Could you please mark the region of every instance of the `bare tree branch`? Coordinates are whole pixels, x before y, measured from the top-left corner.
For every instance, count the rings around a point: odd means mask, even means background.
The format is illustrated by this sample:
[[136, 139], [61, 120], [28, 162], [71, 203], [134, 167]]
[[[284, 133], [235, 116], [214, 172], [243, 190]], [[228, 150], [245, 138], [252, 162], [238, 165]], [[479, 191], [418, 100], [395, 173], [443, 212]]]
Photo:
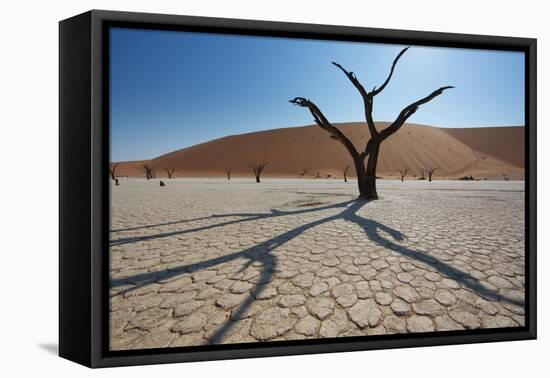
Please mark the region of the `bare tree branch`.
[[398, 116], [395, 121], [386, 128], [380, 132], [380, 136], [383, 140], [387, 138], [401, 128], [405, 121], [417, 111], [420, 106], [430, 101], [436, 97], [442, 94], [446, 89], [456, 88], [453, 86], [444, 86], [434, 91], [429, 95], [409, 105], [402, 110]]
[[348, 78], [357, 89], [361, 95], [363, 99], [364, 105], [365, 116], [370, 134], [373, 138], [377, 136], [378, 132], [377, 132], [372, 114], [373, 106], [373, 96], [366, 92], [366, 91], [353, 72], [350, 72], [345, 69], [339, 64], [333, 61], [332, 64], [339, 68]]
[[366, 97], [367, 93], [363, 86], [359, 81], [354, 73], [346, 70], [343, 66], [338, 63], [333, 61], [332, 64], [339, 68], [348, 78], [357, 89], [361, 95], [361, 96]]
[[374, 88], [369, 94], [373, 96], [373, 97], [377, 95], [384, 90], [387, 85], [391, 79], [392, 76], [396, 65], [399, 60], [402, 56], [410, 47], [409, 45], [408, 47], [404, 48], [396, 57], [394, 60], [392, 65], [388, 76], [384, 82], [378, 89]]
[[289, 102], [295, 105], [308, 108], [310, 112], [313, 116], [317, 125], [326, 131], [335, 139], [341, 142], [346, 148], [350, 154], [354, 157], [359, 157], [359, 154], [352, 143], [340, 130], [330, 123], [324, 115], [316, 105], [311, 101], [307, 99], [301, 97], [297, 97], [289, 101]]

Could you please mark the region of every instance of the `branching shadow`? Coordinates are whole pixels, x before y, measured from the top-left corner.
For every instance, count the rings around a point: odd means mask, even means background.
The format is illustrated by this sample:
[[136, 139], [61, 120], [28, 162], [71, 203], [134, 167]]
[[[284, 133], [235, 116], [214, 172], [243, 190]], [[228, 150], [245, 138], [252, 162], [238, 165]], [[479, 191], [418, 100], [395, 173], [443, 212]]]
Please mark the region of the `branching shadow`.
[[400, 232], [390, 228], [378, 222], [358, 216], [355, 211], [351, 212], [345, 211], [344, 219], [354, 223], [361, 227], [364, 231], [368, 239], [383, 247], [388, 248], [401, 255], [425, 264], [435, 269], [445, 276], [459, 282], [482, 297], [492, 301], [503, 301], [519, 306], [523, 306], [525, 302], [504, 296], [491, 289], [484, 286], [476, 279], [467, 273], [456, 268], [449, 264], [434, 257], [419, 251], [399, 245], [388, 239], [382, 237], [379, 232], [379, 229], [391, 235], [394, 240], [403, 240], [403, 236]]
[[118, 232], [134, 231], [136, 230], [167, 226], [172, 225], [186, 223], [190, 222], [210, 219], [217, 216], [213, 215], [210, 216], [200, 217], [196, 218], [188, 219], [181, 220], [168, 222], [149, 225], [130, 227], [129, 228], [111, 229], [109, 232], [113, 233]]
[[[134, 287], [119, 291], [112, 296], [120, 295], [137, 289], [161, 279], [165, 280], [186, 273], [192, 273], [202, 269], [207, 269], [211, 267], [244, 257], [249, 259], [250, 264], [258, 259], [263, 257], [285, 242], [294, 238], [308, 229], [318, 225], [340, 217], [340, 214], [325, 218], [300, 226], [247, 249], [208, 260], [192, 264], [179, 266], [162, 271], [150, 272], [135, 275], [121, 279], [111, 279], [109, 287], [113, 288], [127, 284], [129, 281], [137, 283]], [[355, 202], [353, 200], [343, 202], [313, 209], [298, 210], [285, 212], [276, 210], [266, 214], [229, 214], [211, 217], [232, 216], [241, 216], [247, 218], [171, 233], [166, 233], [158, 235], [151, 235], [149, 238], [167, 237], [166, 234], [181, 234], [199, 231], [227, 225], [287, 215], [295, 215], [341, 207], [345, 207], [349, 204]], [[264, 251], [258, 254], [257, 250]]]
[[[166, 225], [194, 221], [198, 220], [213, 219], [229, 217], [240, 217], [246, 219], [238, 219], [210, 225], [197, 227], [189, 229], [155, 234], [140, 236], [114, 239], [110, 241], [110, 246], [115, 246], [139, 242], [165, 238], [194, 232], [203, 231], [219, 227], [222, 227], [239, 223], [283, 216], [298, 215], [336, 208], [343, 207], [354, 201], [352, 200], [329, 205], [306, 209], [287, 211], [272, 209], [270, 213], [232, 213], [217, 215], [212, 215], [208, 217], [198, 218], [188, 220], [166, 223]], [[133, 229], [148, 228], [164, 225], [162, 223], [157, 225], [144, 226]]]
[[[239, 216], [245, 218], [191, 229], [140, 237], [139, 241], [163, 238], [176, 235], [205, 230], [232, 224], [276, 217], [308, 213], [344, 207], [342, 212], [313, 221], [290, 230], [252, 247], [233, 253], [197, 263], [179, 266], [162, 271], [139, 274], [122, 279], [114, 279], [109, 283], [112, 289], [126, 284], [130, 281], [136, 283], [133, 287], [121, 290], [111, 296], [118, 296], [156, 282], [161, 279], [171, 278], [186, 273], [191, 273], [241, 258], [249, 259], [243, 269], [255, 262], [260, 262], [260, 276], [254, 280], [255, 285], [247, 299], [231, 312], [231, 319], [240, 319], [265, 288], [265, 284], [271, 281], [274, 272], [277, 266], [277, 258], [274, 250], [308, 230], [320, 225], [340, 219], [358, 225], [364, 232], [368, 239], [403, 256], [420, 262], [435, 269], [443, 275], [460, 283], [482, 297], [492, 301], [500, 301], [524, 307], [524, 301], [510, 298], [482, 285], [477, 279], [443, 261], [419, 251], [397, 244], [393, 241], [404, 241], [406, 237], [399, 231], [373, 220], [357, 215], [357, 212], [368, 202], [363, 200], [351, 200], [317, 208], [291, 211], [284, 211], [274, 210], [266, 214], [235, 214], [215, 215], [208, 218], [230, 217]], [[209, 339], [207, 343], [212, 344], [220, 343], [230, 330], [234, 322], [227, 321], [217, 329]], [[384, 237], [381, 232], [388, 234], [393, 240]], [[126, 241], [120, 244], [134, 242], [136, 238]]]

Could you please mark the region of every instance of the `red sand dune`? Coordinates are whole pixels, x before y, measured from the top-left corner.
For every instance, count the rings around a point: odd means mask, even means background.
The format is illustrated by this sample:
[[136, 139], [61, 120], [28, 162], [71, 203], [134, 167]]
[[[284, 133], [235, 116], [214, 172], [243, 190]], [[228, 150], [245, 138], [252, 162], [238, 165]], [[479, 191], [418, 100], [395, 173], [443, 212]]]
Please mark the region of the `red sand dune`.
[[[121, 176], [145, 177], [139, 167], [147, 162], [156, 168], [157, 177], [165, 177], [166, 173], [162, 168], [177, 168], [176, 177], [224, 177], [226, 168], [231, 168], [233, 177], [252, 177], [252, 171], [249, 167], [251, 162], [269, 162], [262, 177], [315, 177], [319, 171], [320, 177], [342, 177], [343, 168], [350, 166], [349, 176], [354, 176], [353, 165], [345, 148], [317, 126], [284, 128], [225, 137], [165, 154], [148, 161], [121, 162], [116, 173]], [[396, 177], [400, 169], [409, 168], [409, 177], [419, 176], [422, 168], [439, 167], [433, 177], [442, 178], [456, 178], [472, 174], [475, 178], [502, 179], [504, 174], [513, 179], [524, 179], [524, 127], [505, 127], [450, 129], [411, 124], [407, 124], [382, 144], [377, 174], [383, 177]], [[364, 123], [343, 123], [336, 125], [354, 144], [358, 149], [363, 149], [368, 138], [368, 129]], [[388, 123], [377, 123], [379, 128], [387, 127]], [[306, 176], [300, 173], [307, 169]]]

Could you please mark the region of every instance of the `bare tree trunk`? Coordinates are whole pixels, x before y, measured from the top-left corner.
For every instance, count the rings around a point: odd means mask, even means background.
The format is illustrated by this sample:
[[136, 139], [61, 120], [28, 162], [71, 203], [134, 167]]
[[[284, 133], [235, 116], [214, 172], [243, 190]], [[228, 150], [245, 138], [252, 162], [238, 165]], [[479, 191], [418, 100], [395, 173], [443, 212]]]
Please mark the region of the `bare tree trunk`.
[[378, 196], [376, 188], [376, 171], [380, 146], [380, 142], [376, 142], [373, 138], [372, 148], [368, 157], [367, 165], [366, 170], [366, 179], [365, 184], [366, 196], [361, 196], [367, 199], [378, 199]]
[[344, 181], [346, 184], [348, 180], [347, 179], [347, 173], [349, 169], [349, 165], [348, 167], [347, 165], [343, 172], [344, 177]]
[[256, 174], [256, 183], [260, 183], [260, 175], [258, 174]]
[[112, 164], [109, 168], [109, 170], [111, 177], [111, 179], [114, 180], [116, 179], [116, 170], [119, 164], [120, 163], [114, 163], [116, 164]]
[[359, 196], [361, 198], [368, 198], [367, 193], [366, 185], [367, 179], [365, 167], [363, 158], [362, 158], [358, 156], [354, 161], [358, 184]]
[[405, 181], [404, 180], [404, 177], [406, 177], [409, 171], [409, 169], [407, 168], [403, 168], [405, 169], [399, 170], [399, 172], [401, 176], [401, 182]]
[[433, 173], [439, 168], [437, 167], [431, 167], [428, 171], [428, 181], [431, 182], [432, 180]]

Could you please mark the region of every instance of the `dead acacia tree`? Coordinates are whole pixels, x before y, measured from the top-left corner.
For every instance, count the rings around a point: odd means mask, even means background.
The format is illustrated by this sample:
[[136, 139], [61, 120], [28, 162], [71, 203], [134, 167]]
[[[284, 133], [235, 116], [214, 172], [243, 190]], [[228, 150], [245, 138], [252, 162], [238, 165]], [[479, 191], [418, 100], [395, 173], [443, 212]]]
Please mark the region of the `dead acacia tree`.
[[231, 178], [231, 168], [226, 168], [227, 181], [228, 180], [232, 179]]
[[[344, 73], [360, 94], [363, 100], [366, 122], [368, 126], [370, 137], [363, 151], [359, 152], [348, 138], [328, 120], [316, 104], [308, 99], [299, 96], [289, 101], [296, 105], [307, 108], [312, 115], [316, 124], [330, 134], [331, 138], [338, 140], [347, 150], [353, 160], [357, 176], [359, 192], [359, 197], [366, 199], [378, 199], [376, 187], [376, 170], [381, 143], [400, 129], [407, 120], [418, 110], [420, 106], [427, 103], [453, 86], [444, 86], [434, 91], [427, 96], [405, 107], [391, 124], [382, 130], [377, 130], [373, 117], [373, 99], [384, 90], [390, 81], [399, 58], [410, 48], [406, 47], [398, 54], [394, 60], [387, 78], [379, 88], [375, 87], [370, 91], [366, 90], [353, 72], [349, 72], [336, 62], [331, 62]], [[368, 157], [366, 167], [364, 161]]]
[[417, 179], [420, 180], [424, 180], [426, 179], [425, 176], [424, 168], [422, 168], [421, 171], [421, 176]]
[[113, 163], [115, 164], [111, 164], [109, 168], [109, 172], [112, 180], [115, 180], [116, 178], [116, 168], [118, 167], [119, 163]]
[[145, 164], [140, 167], [142, 171], [146, 174], [146, 179], [148, 180], [154, 177], [154, 169], [151, 165], [147, 164]]
[[349, 169], [349, 165], [343, 170], [344, 182], [348, 183], [347, 182], [347, 173]]
[[256, 183], [260, 183], [260, 177], [263, 170], [264, 170], [268, 163], [266, 162], [256, 163], [254, 162], [250, 164], [250, 168], [254, 171], [254, 174], [256, 179]]
[[304, 176], [307, 175], [307, 174], [309, 170], [308, 168], [303, 168], [300, 174], [300, 176]]
[[406, 169], [399, 170], [399, 172], [401, 176], [401, 182], [405, 181], [404, 180], [404, 176], [405, 178], [406, 176], [407, 175], [409, 170], [407, 169], [409, 168], [404, 168]]
[[433, 172], [434, 174], [435, 170], [440, 169], [437, 167], [429, 167], [431, 168], [427, 169], [428, 177], [428, 181], [431, 182], [432, 180]]
[[163, 169], [165, 170], [169, 179], [171, 179], [173, 175], [177, 170], [178, 169], [172, 168], [167, 168]]

